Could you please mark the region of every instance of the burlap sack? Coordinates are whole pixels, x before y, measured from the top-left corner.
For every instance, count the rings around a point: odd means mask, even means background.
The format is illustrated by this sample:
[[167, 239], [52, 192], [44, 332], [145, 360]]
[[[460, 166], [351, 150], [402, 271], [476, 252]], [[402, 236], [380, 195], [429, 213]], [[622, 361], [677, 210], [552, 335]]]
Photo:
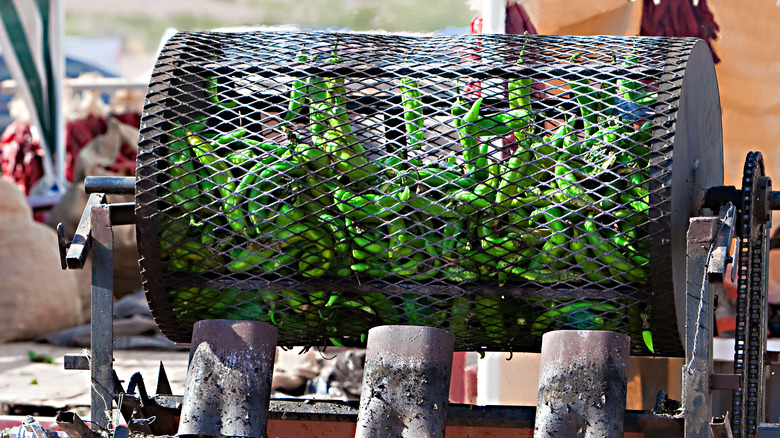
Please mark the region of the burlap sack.
[[108, 121], [107, 133], [96, 137], [91, 141], [79, 152], [74, 175], [74, 181], [83, 181], [86, 176], [117, 176], [108, 169], [115, 163], [123, 143], [129, 145], [137, 152], [138, 135], [138, 128], [120, 122], [116, 118], [110, 117]]
[[80, 290], [79, 273], [75, 271], [62, 271], [60, 263], [56, 232], [47, 226], [33, 221], [32, 213], [24, 195], [13, 183], [0, 179], [0, 198], [4, 200], [0, 215], [0, 280], [0, 342], [28, 340], [50, 332], [84, 323], [88, 317], [84, 312], [84, 305]]

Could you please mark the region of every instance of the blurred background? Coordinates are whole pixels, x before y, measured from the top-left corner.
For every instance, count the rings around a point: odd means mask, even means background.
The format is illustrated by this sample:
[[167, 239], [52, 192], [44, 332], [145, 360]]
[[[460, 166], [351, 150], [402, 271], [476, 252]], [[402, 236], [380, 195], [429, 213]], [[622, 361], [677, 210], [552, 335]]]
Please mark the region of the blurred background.
[[66, 34], [93, 39], [111, 38], [119, 42], [115, 55], [117, 72], [130, 77], [143, 74], [152, 67], [154, 53], [167, 29], [188, 30], [203, 30], [240, 26], [282, 26], [312, 29], [350, 30], [357, 31], [382, 30], [393, 32], [469, 32], [469, 23], [474, 13], [462, 0], [431, 0], [423, 2], [412, 0], [401, 0], [389, 2], [378, 2], [370, 0], [324, 0], [318, 1], [296, 0], [182, 0], [165, 1], [141, 0], [119, 3], [84, 0], [65, 0]]

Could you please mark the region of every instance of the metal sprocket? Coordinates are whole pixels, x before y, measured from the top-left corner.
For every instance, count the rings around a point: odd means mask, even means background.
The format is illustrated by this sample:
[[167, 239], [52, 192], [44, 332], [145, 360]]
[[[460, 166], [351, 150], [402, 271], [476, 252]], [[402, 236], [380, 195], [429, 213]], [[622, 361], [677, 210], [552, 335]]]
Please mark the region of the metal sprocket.
[[744, 168], [737, 229], [738, 238], [735, 261], [737, 292], [737, 299], [734, 365], [735, 373], [742, 377], [742, 387], [733, 393], [732, 428], [733, 436], [753, 438], [758, 436], [758, 427], [763, 417], [763, 366], [766, 343], [767, 272], [769, 243], [770, 217], [766, 207], [766, 195], [769, 190], [769, 180], [765, 175], [763, 159], [760, 152], [750, 152], [747, 156]]

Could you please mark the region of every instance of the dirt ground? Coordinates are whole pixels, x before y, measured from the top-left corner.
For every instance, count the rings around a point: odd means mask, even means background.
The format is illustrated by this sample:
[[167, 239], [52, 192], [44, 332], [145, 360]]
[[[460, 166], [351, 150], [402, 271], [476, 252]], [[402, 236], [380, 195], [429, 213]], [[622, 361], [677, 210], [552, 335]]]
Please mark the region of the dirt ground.
[[[50, 345], [24, 342], [0, 344], [0, 408], [12, 406], [39, 406], [82, 410], [90, 406], [90, 372], [82, 370], [65, 370], [63, 364], [65, 354], [80, 354], [82, 349], [58, 347]], [[135, 372], [141, 372], [149, 392], [155, 394], [159, 365], [163, 363], [174, 394], [182, 394], [184, 390], [188, 351], [132, 350], [120, 350], [114, 352], [114, 367], [120, 380], [127, 382]], [[30, 350], [39, 356], [47, 355], [53, 359], [55, 364], [30, 361]]]

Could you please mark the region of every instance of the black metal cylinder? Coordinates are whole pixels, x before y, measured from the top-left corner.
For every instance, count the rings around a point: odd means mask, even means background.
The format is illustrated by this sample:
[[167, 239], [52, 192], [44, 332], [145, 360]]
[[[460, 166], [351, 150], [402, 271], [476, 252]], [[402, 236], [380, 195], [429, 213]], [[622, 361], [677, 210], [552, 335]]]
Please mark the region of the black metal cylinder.
[[189, 365], [178, 432], [177, 436], [221, 436], [263, 438], [267, 436], [266, 429], [278, 329], [268, 323], [249, 321], [203, 320], [195, 324]]
[[454, 341], [454, 335], [444, 330], [427, 327], [405, 326], [380, 326], [369, 330], [362, 390], [355, 438], [381, 438], [388, 437], [421, 438], [443, 437], [446, 425], [448, 400]]

